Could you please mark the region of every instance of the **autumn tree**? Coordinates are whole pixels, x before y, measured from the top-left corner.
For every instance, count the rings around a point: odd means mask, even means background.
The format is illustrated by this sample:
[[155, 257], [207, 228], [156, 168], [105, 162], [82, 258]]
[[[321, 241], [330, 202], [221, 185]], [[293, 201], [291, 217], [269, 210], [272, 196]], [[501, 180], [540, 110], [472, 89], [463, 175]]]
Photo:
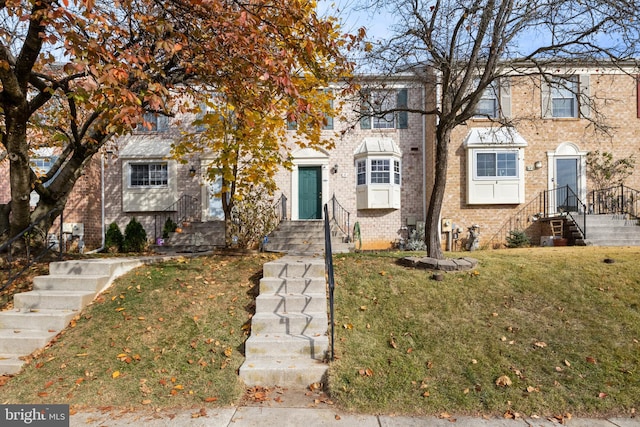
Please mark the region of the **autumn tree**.
[[425, 239], [430, 257], [441, 259], [443, 255], [441, 248], [439, 226], [442, 202], [445, 194], [449, 147], [453, 129], [475, 115], [478, 104], [485, 90], [503, 76], [535, 73], [550, 81], [550, 64], [566, 64], [578, 60], [594, 65], [606, 63], [608, 67], [622, 61], [634, 60], [638, 52], [640, 3], [626, 0], [597, 0], [588, 2], [571, 0], [463, 0], [384, 0], [371, 0], [367, 7], [385, 9], [398, 20], [392, 28], [392, 36], [377, 43], [370, 57], [374, 68], [391, 76], [398, 73], [413, 73], [426, 87], [436, 82], [435, 105], [409, 110], [418, 114], [435, 116], [435, 154], [433, 173], [434, 185], [427, 203]]
[[[323, 81], [331, 80], [337, 70], [350, 68], [342, 52], [346, 43], [356, 40], [339, 34], [334, 20], [317, 18], [311, 2], [286, 1], [170, 0], [160, 3], [149, 0], [129, 0], [122, 2], [79, 0], [74, 2], [49, 0], [27, 1], [14, 0], [0, 3], [0, 80], [3, 89], [0, 94], [2, 147], [10, 168], [11, 201], [0, 209], [6, 223], [10, 223], [9, 235], [15, 235], [44, 213], [63, 208], [74, 185], [89, 161], [111, 138], [128, 133], [142, 122], [145, 110], [170, 115], [175, 109], [176, 99], [190, 96], [200, 100], [203, 85], [244, 94], [253, 114], [239, 114], [236, 118], [249, 124], [259, 112], [271, 111], [275, 102], [287, 102], [289, 114], [310, 111], [310, 101], [299, 88], [301, 71]], [[34, 148], [55, 146], [59, 154], [51, 169], [43, 174], [35, 171], [30, 162]], [[40, 196], [37, 206], [31, 211], [29, 201], [32, 190]], [[53, 218], [41, 225], [42, 231], [49, 228]]]

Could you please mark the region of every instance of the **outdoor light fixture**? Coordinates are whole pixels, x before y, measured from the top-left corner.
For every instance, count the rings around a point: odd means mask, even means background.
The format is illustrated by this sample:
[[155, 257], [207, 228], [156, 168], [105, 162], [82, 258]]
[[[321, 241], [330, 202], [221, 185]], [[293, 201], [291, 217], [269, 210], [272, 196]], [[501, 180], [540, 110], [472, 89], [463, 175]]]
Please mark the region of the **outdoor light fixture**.
[[189, 173], [191, 177], [194, 177], [196, 174], [196, 170], [195, 166], [192, 165], [189, 170]]
[[534, 164], [535, 169], [539, 169], [542, 168], [542, 162], [540, 161], [536, 161]]
[[332, 173], [335, 174], [338, 172], [338, 164], [335, 164], [331, 170]]

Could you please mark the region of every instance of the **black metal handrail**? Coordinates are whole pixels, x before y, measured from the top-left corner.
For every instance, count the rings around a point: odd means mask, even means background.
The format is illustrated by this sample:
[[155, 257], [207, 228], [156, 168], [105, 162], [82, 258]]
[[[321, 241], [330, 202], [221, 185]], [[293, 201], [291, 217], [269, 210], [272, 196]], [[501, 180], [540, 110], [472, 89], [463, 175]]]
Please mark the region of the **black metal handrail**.
[[[334, 221], [340, 230], [347, 236], [347, 240], [349, 240], [350, 224], [350, 212], [345, 209], [338, 201], [334, 193], [334, 195], [329, 202], [331, 207], [331, 215], [329, 218]], [[325, 212], [325, 217], [327, 217], [326, 214]]]
[[199, 199], [190, 195], [183, 194], [177, 201], [162, 211], [162, 214], [154, 215], [154, 240], [157, 241], [158, 237], [162, 235], [162, 231], [167, 220], [170, 219], [176, 224], [180, 224], [185, 221], [199, 221], [201, 218], [201, 207], [199, 204]]
[[620, 184], [615, 186], [590, 192], [588, 198], [589, 213], [600, 214], [627, 214], [637, 219], [640, 211], [640, 191]]
[[329, 312], [331, 345], [330, 360], [335, 361], [335, 350], [334, 346], [335, 338], [334, 304], [334, 293], [335, 285], [333, 265], [333, 259], [331, 243], [331, 230], [327, 203], [324, 206], [324, 224], [325, 246], [325, 266], [327, 277], [329, 292], [329, 304], [330, 314]]
[[563, 215], [571, 218], [583, 237], [586, 238], [586, 221], [587, 207], [568, 185], [545, 191], [540, 193], [505, 222], [489, 241], [489, 245], [500, 245], [504, 243], [510, 232], [514, 230], [523, 231], [533, 223], [540, 219]]
[[[63, 210], [59, 208], [55, 208], [38, 218], [22, 231], [0, 246], [0, 253], [6, 253], [7, 278], [0, 288], [1, 291], [6, 288], [25, 272], [28, 268], [41, 259], [50, 252], [57, 246], [58, 248], [58, 259], [62, 259], [63, 247]], [[42, 240], [36, 239], [32, 239], [34, 230], [43, 232], [35, 228], [44, 221], [60, 213], [59, 220], [60, 226], [57, 244], [54, 240], [49, 240], [48, 229], [45, 233]], [[13, 274], [12, 270], [14, 258], [17, 254], [15, 248], [22, 249], [18, 242], [24, 242], [25, 257], [25, 265], [18, 271]], [[34, 253], [32, 245], [34, 241], [38, 243], [44, 242], [44, 246]]]

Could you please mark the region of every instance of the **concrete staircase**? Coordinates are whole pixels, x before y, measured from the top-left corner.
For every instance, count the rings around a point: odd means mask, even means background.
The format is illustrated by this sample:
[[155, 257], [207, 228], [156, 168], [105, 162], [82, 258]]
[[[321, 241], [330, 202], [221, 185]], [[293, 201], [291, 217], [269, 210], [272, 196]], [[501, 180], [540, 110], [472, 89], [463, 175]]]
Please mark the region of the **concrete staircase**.
[[208, 222], [186, 222], [181, 225], [181, 232], [171, 232], [162, 246], [157, 245], [154, 249], [158, 252], [168, 251], [175, 252], [202, 252], [212, 250], [217, 247], [225, 247], [225, 232], [224, 221], [210, 221]]
[[586, 215], [586, 240], [582, 241], [576, 238], [576, 245], [584, 244], [598, 246], [640, 246], [640, 227], [638, 224], [638, 220], [625, 217], [624, 215]]
[[260, 282], [260, 293], [256, 300], [256, 312], [252, 319], [251, 335], [245, 343], [245, 362], [240, 368], [240, 376], [247, 385], [294, 387], [300, 386], [304, 387], [322, 381], [328, 366], [323, 362], [329, 343], [327, 332], [328, 324], [327, 311], [325, 269], [324, 259], [319, 257], [286, 255], [280, 259], [263, 265], [263, 277]]
[[[267, 241], [263, 245], [263, 250], [270, 252], [282, 252], [292, 254], [320, 254], [324, 253], [324, 220], [289, 220], [287, 221], [282, 221], [274, 231], [267, 236]], [[332, 253], [345, 253], [350, 251], [354, 246], [347, 242], [347, 236], [339, 229], [335, 223], [331, 223], [332, 249]]]
[[141, 259], [99, 259], [75, 261], [52, 262], [49, 267], [50, 274], [46, 276], [38, 276], [33, 279], [33, 290], [14, 295], [14, 309], [0, 312], [0, 374], [13, 374], [18, 372], [25, 362], [21, 358], [46, 345], [62, 330], [67, 326], [74, 316], [94, 299], [98, 293], [107, 288], [115, 278], [142, 264]]

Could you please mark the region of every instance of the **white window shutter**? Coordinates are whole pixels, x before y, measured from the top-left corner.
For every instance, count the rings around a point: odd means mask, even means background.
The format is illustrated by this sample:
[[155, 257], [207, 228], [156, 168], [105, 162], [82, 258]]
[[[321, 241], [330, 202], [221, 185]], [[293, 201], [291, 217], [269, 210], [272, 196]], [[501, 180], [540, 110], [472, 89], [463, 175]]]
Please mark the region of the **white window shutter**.
[[541, 110], [542, 118], [552, 118], [552, 109], [551, 88], [545, 77], [546, 76], [541, 76], [541, 82], [540, 86], [541, 90]]
[[589, 118], [590, 116], [591, 105], [590, 94], [590, 75], [586, 74], [579, 75], [579, 96], [578, 101], [579, 105], [580, 117]]
[[510, 80], [507, 76], [499, 80], [499, 93], [500, 113], [503, 118], [511, 118], [511, 93]]

